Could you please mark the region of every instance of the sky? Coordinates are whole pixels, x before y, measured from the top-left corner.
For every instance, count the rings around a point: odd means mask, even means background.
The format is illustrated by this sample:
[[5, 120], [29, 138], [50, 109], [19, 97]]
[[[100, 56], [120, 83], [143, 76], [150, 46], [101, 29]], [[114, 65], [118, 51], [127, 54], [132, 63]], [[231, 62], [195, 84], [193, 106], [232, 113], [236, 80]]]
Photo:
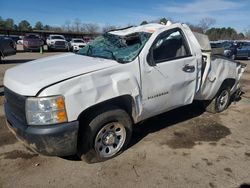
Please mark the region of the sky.
[[37, 21], [41, 21], [44, 25], [46, 24], [54, 26], [62, 26], [68, 21], [72, 22], [77, 18], [83, 23], [95, 23], [101, 26], [109, 25], [126, 26], [129, 24], [138, 25], [144, 20], [150, 21], [159, 19], [163, 17], [172, 19], [176, 22], [181, 22], [185, 23], [198, 24], [202, 18], [209, 17], [216, 20], [214, 27], [233, 27], [239, 32], [243, 32], [246, 28], [250, 27], [250, 0], [169, 0], [90, 0], [39, 0], [0, 0], [0, 16], [4, 19], [13, 18], [17, 24], [22, 20], [28, 20], [33, 26]]

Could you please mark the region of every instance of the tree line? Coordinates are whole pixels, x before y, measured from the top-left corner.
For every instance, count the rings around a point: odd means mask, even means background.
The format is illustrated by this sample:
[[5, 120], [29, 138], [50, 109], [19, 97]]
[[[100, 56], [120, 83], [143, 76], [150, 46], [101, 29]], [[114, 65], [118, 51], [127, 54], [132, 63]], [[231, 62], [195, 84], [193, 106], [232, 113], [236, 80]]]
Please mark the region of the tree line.
[[[3, 19], [0, 15], [0, 29], [7, 30], [17, 30], [24, 31], [43, 30], [61, 32], [73, 32], [78, 33], [82, 32], [87, 33], [96, 33], [100, 32], [100, 28], [98, 24], [88, 23], [80, 23], [82, 22], [78, 19], [75, 19], [74, 22], [71, 23], [71, 21], [66, 21], [64, 25], [60, 26], [58, 26], [44, 25], [41, 21], [37, 21], [33, 27], [27, 20], [22, 20], [18, 23], [15, 23], [13, 19], [11, 18]], [[102, 28], [105, 29], [105, 27]]]
[[[42, 30], [52, 31], [59, 32], [63, 32], [86, 33], [92, 33], [90, 34], [97, 33], [106, 32], [115, 29], [120, 28], [120, 26], [110, 25], [106, 25], [101, 27], [97, 24], [93, 23], [82, 23], [80, 19], [76, 18], [74, 21], [66, 20], [62, 26], [56, 26], [44, 25], [41, 21], [37, 21], [33, 27], [27, 20], [23, 20], [16, 24], [12, 18], [3, 19], [0, 15], [0, 29], [9, 30], [19, 30], [23, 31]], [[246, 29], [244, 33], [240, 32], [239, 34], [234, 28], [229, 27], [225, 28], [225, 27], [221, 28], [211, 27], [216, 23], [215, 19], [207, 17], [208, 18], [202, 18], [199, 23], [195, 25], [190, 23], [186, 23], [191, 29], [193, 31], [201, 33], [208, 35], [210, 40], [229, 40], [246, 39], [250, 39], [250, 26]], [[173, 19], [161, 18], [156, 20], [150, 21], [145, 21], [147, 20], [142, 21], [140, 25], [143, 25], [149, 23], [167, 23], [168, 20], [174, 23]], [[127, 25], [130, 26], [130, 24]]]

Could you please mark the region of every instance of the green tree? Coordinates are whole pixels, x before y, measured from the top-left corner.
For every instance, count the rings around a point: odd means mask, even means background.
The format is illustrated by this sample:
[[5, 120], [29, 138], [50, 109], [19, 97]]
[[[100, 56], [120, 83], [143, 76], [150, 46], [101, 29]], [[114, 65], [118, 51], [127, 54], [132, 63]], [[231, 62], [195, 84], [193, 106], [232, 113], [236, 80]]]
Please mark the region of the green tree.
[[239, 33], [237, 38], [240, 39], [245, 39], [245, 35], [243, 33]]
[[44, 30], [50, 30], [50, 26], [49, 25], [45, 25], [44, 28]]
[[145, 21], [142, 21], [140, 25], [144, 25], [149, 23], [148, 22], [144, 20]]
[[159, 22], [160, 23], [164, 23], [165, 24], [169, 21], [165, 18], [161, 18]]
[[14, 30], [18, 30], [18, 27], [15, 23], [13, 27]]
[[43, 26], [44, 27], [42, 23], [43, 22], [37, 21], [39, 22], [36, 22], [34, 29], [39, 30], [43, 30]]
[[236, 30], [230, 27], [226, 28], [225, 27], [221, 28], [212, 28], [207, 30], [206, 33], [208, 36], [210, 40], [233, 40], [238, 39], [239, 36]]
[[7, 30], [13, 29], [14, 25], [14, 20], [10, 18], [7, 18], [5, 21], [5, 29], [9, 29]]
[[1, 16], [0, 17], [0, 29], [4, 29], [5, 27], [5, 22]]
[[26, 20], [22, 20], [18, 25], [19, 30], [22, 30], [27, 31], [31, 30], [31, 26], [29, 22]]

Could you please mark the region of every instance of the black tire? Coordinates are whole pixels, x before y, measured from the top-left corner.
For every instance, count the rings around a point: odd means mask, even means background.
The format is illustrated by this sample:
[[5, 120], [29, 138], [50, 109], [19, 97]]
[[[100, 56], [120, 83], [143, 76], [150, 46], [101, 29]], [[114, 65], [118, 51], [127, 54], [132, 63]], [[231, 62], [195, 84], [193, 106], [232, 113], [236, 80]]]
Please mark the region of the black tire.
[[206, 101], [205, 104], [205, 108], [207, 112], [214, 113], [218, 113], [223, 111], [226, 110], [230, 103], [230, 88], [228, 87], [222, 87], [214, 98], [210, 101]]
[[[83, 160], [89, 163], [92, 163], [104, 161], [114, 157], [118, 155], [125, 150], [131, 138], [132, 132], [132, 122], [130, 117], [127, 112], [123, 110], [113, 106], [113, 107], [104, 108], [94, 112], [94, 111], [89, 115], [87, 119], [83, 117], [83, 120], [80, 120], [80, 126], [78, 142], [78, 156]], [[122, 130], [125, 130], [125, 136], [119, 138], [115, 133], [115, 129], [113, 134], [111, 128], [107, 128], [107, 133], [101, 131], [113, 123], [123, 127]], [[100, 130], [103, 135], [104, 135], [110, 132], [113, 138], [114, 143], [108, 143], [111, 145], [104, 145], [104, 136], [99, 138], [100, 134]], [[112, 146], [116, 152], [110, 156], [100, 156], [106, 152], [107, 148], [111, 148]], [[103, 151], [96, 149], [99, 141], [103, 147]], [[114, 145], [116, 139], [119, 143], [115, 146], [120, 145], [116, 149]], [[107, 154], [113, 150], [108, 150]], [[120, 138], [123, 141], [120, 144]], [[105, 138], [107, 142], [107, 135]]]
[[47, 49], [49, 52], [52, 51], [49, 45], [47, 45]]
[[26, 52], [29, 50], [25, 47], [23, 47], [23, 51]]

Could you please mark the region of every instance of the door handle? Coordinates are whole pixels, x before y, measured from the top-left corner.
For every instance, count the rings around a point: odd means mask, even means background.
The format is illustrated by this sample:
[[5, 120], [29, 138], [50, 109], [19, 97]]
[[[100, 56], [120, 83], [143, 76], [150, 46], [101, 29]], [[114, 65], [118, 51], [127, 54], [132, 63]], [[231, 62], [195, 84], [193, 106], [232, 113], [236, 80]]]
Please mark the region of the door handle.
[[185, 72], [186, 72], [190, 73], [195, 71], [195, 66], [187, 64], [185, 65], [184, 66], [182, 70]]

